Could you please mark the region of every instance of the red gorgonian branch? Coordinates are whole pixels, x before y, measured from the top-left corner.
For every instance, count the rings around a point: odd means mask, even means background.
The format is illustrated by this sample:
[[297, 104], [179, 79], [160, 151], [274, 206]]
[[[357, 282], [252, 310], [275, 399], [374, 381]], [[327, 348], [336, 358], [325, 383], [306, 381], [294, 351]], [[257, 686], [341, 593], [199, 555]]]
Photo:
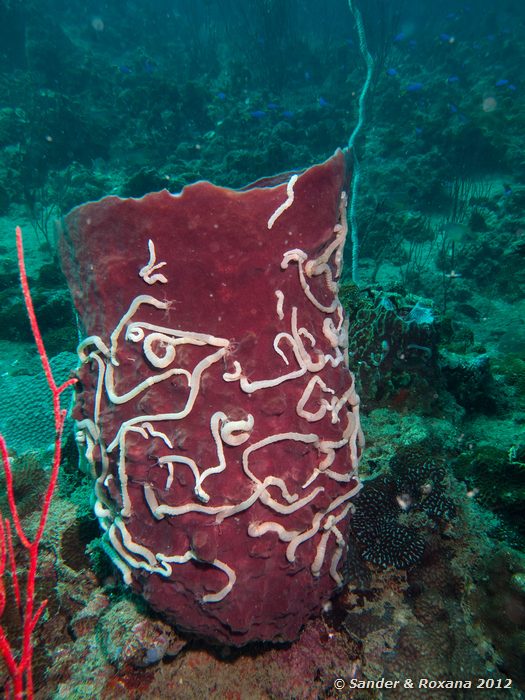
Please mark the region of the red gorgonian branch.
[[77, 378], [72, 378], [59, 386], [55, 383], [36, 318], [28, 284], [23, 248], [22, 231], [18, 226], [16, 232], [18, 263], [23, 296], [32, 331], [47, 382], [51, 391], [55, 426], [54, 457], [48, 484], [45, 493], [36, 534], [32, 540], [24, 532], [15, 500], [13, 482], [13, 473], [5, 439], [0, 434], [0, 451], [5, 474], [7, 499], [14, 529], [20, 542], [27, 551], [28, 561], [24, 585], [22, 586], [18, 578], [11, 522], [0, 513], [0, 620], [6, 605], [6, 592], [4, 580], [8, 569], [11, 573], [11, 585], [15, 604], [21, 617], [22, 631], [21, 649], [15, 650], [9, 640], [4, 626], [0, 623], [0, 648], [10, 679], [6, 682], [5, 699], [21, 700], [33, 698], [32, 656], [33, 652], [32, 634], [45, 608], [47, 600], [43, 601], [36, 609], [35, 590], [39, 551], [54, 491], [56, 486], [61, 458], [61, 439], [67, 411], [60, 408], [60, 396], [64, 390], [77, 382]]

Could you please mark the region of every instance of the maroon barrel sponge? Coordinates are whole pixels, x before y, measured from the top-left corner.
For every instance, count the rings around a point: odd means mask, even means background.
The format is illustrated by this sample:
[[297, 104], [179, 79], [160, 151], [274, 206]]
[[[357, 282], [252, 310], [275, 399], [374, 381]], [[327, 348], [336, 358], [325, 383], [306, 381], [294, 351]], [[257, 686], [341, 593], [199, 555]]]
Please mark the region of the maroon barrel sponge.
[[133, 199], [108, 198], [73, 209], [62, 224], [59, 244], [62, 264], [75, 303], [81, 331], [79, 381], [74, 412], [78, 442], [94, 476], [95, 512], [103, 529], [107, 549], [125, 579], [150, 605], [183, 630], [216, 642], [239, 645], [255, 640], [286, 641], [295, 639], [304, 621], [318, 612], [340, 584], [353, 497], [360, 488], [357, 472], [361, 441], [359, 402], [347, 363], [347, 329], [337, 291], [346, 231], [347, 174], [344, 154], [339, 150], [331, 159], [304, 172], [258, 182], [241, 191], [220, 188], [204, 181], [188, 186], [177, 196], [164, 191]]

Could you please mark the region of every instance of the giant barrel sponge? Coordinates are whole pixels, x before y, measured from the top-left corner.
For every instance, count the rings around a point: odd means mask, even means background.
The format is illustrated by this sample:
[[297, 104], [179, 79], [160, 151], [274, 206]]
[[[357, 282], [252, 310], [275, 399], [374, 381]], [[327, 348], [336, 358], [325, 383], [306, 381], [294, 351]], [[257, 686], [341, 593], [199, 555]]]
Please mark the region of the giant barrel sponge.
[[293, 641], [308, 618], [317, 613], [341, 584], [352, 498], [360, 488], [357, 472], [361, 441], [358, 398], [347, 358], [347, 326], [337, 293], [346, 233], [347, 170], [344, 153], [339, 151], [327, 161], [300, 173], [264, 180], [242, 190], [223, 189], [204, 181], [188, 186], [178, 196], [163, 191], [135, 199], [107, 198], [75, 208], [61, 224], [59, 252], [78, 315], [80, 331], [78, 382], [74, 413], [77, 441], [94, 477], [95, 513], [103, 529], [105, 546], [126, 581], [168, 620], [186, 631], [215, 642], [242, 645], [254, 640]]

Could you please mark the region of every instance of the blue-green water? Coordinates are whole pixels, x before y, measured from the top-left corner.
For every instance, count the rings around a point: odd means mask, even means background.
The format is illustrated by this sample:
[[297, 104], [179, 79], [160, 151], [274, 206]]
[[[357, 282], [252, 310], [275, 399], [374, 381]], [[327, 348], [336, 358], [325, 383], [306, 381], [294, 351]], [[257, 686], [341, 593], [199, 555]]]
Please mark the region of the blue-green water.
[[[525, 686], [525, 300], [525, 162], [522, 155], [525, 126], [525, 9], [519, 2], [447, 2], [311, 0], [154, 0], [150, 2], [4, 2], [0, 5], [0, 427], [13, 458], [17, 502], [29, 532], [48, 479], [54, 422], [18, 283], [14, 229], [23, 226], [33, 300], [47, 350], [61, 382], [76, 366], [77, 324], [56, 251], [54, 222], [78, 204], [112, 194], [132, 198], [165, 188], [174, 193], [201, 179], [230, 188], [325, 161], [360, 126], [350, 159], [360, 179], [349, 184], [354, 204], [340, 295], [349, 322], [348, 363], [357, 380], [366, 445], [359, 468], [364, 484], [348, 533], [344, 589], [296, 645], [285, 648], [260, 645], [240, 651], [217, 650], [177, 634], [123, 587], [102, 547], [90, 503], [92, 477], [79, 469], [71, 421], [65, 426], [63, 463], [41, 552], [36, 600], [48, 599], [47, 611], [34, 632], [34, 673], [37, 698], [217, 698], [420, 697], [419, 678], [437, 682], [424, 697], [523, 697]], [[3, 578], [8, 598], [0, 623], [17, 650], [22, 623], [13, 601], [13, 579], [9, 564]], [[360, 689], [358, 683], [384, 678], [401, 683], [396, 687]], [[0, 505], [4, 518], [10, 514], [2, 479]], [[19, 575], [24, 582], [25, 555], [17, 544]], [[363, 34], [360, 41], [355, 12], [362, 14]], [[341, 691], [333, 683], [340, 677], [348, 684]], [[457, 681], [457, 688], [438, 686], [446, 681]]]

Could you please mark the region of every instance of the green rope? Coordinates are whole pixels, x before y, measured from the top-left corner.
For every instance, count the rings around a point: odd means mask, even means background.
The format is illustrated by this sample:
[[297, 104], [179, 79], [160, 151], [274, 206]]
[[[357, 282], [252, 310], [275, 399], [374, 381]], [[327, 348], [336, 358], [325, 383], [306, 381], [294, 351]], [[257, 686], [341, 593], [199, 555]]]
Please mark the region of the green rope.
[[359, 97], [358, 106], [358, 121], [349, 139], [348, 150], [352, 152], [354, 164], [349, 212], [352, 246], [352, 280], [357, 285], [359, 281], [359, 273], [358, 269], [359, 259], [359, 241], [356, 208], [361, 175], [361, 167], [354, 148], [355, 141], [364, 124], [365, 118], [365, 108], [367, 95], [371, 85], [374, 69], [374, 60], [368, 49], [364, 27], [361, 13], [353, 0], [349, 0], [349, 8], [355, 20], [359, 41], [360, 50], [365, 62], [367, 71], [365, 81]]

